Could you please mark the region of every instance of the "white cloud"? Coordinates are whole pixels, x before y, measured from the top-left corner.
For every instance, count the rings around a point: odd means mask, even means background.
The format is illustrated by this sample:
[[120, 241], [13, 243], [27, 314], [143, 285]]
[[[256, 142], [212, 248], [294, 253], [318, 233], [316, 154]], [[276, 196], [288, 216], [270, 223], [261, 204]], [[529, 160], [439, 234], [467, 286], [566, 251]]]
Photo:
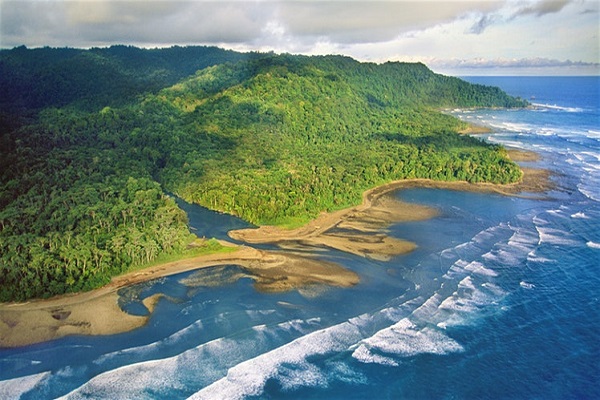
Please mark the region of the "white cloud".
[[535, 0], [528, 2], [507, 2], [501, 9], [482, 14], [468, 32], [480, 34], [487, 28], [495, 24], [504, 24], [518, 18], [528, 16], [541, 17], [548, 14], [552, 14], [560, 12], [565, 6], [574, 0]]
[[307, 38], [324, 38], [337, 43], [368, 43], [385, 41], [411, 30], [422, 29], [459, 18], [468, 13], [477, 12], [488, 12], [500, 7], [502, 3], [498, 1], [416, 1], [317, 1], [281, 2], [277, 3], [278, 12], [283, 24], [287, 26], [292, 35]]
[[456, 67], [485, 68], [498, 68], [496, 67], [507, 68], [554, 67], [598, 67], [600, 63], [565, 60], [564, 61], [538, 57], [537, 58], [507, 59], [500, 58], [498, 59], [482, 59], [460, 60], [449, 60], [443, 61], [438, 64], [439, 66]]
[[[500, 1], [276, 1], [175, 1], [157, 0], [150, 1], [130, 0], [53, 0], [47, 1], [25, 0], [1, 0], [0, 4], [2, 12], [2, 33], [4, 42], [21, 40], [24, 44], [36, 44], [40, 39], [72, 45], [85, 46], [87, 42], [95, 43], [99, 40], [164, 42], [168, 40], [178, 42], [211, 43], [215, 42], [250, 43], [261, 39], [262, 28], [275, 22], [297, 41], [308, 42], [323, 39], [338, 43], [377, 42], [388, 40], [408, 30], [422, 29], [457, 18], [469, 12], [488, 12], [502, 6]], [[6, 26], [18, 25], [27, 27], [26, 33], [11, 36]]]

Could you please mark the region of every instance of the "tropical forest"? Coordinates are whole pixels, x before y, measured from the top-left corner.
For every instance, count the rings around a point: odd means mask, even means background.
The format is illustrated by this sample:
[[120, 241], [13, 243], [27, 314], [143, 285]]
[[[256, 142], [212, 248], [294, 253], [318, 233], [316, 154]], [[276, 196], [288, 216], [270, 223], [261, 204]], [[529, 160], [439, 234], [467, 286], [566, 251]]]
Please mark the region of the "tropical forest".
[[419, 178], [448, 181], [511, 183], [521, 180], [521, 169], [508, 159], [505, 149], [459, 133], [467, 125], [442, 111], [451, 108], [501, 107], [526, 107], [527, 101], [509, 96], [497, 88], [470, 84], [457, 78], [435, 74], [422, 63], [363, 63], [344, 56], [307, 56], [267, 53], [242, 53], [211, 47], [176, 47], [157, 49], [116, 46], [84, 50], [67, 48], [17, 48], [0, 51], [0, 301], [18, 301], [92, 289], [107, 284], [112, 277], [161, 260], [201, 251], [220, 251], [216, 240], [199, 240], [191, 233], [185, 213], [177, 206], [176, 198], [239, 217], [255, 225], [301, 226], [323, 212], [341, 209], [360, 203], [363, 191], [395, 180]]

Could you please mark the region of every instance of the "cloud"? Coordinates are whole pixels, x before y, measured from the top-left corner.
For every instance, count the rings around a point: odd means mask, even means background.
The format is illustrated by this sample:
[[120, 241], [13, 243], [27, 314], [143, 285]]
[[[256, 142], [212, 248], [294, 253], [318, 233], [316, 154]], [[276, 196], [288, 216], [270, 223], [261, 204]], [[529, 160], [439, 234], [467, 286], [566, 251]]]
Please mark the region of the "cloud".
[[528, 0], [530, 1], [514, 3], [508, 1], [503, 8], [487, 13], [482, 14], [478, 19], [476, 23], [472, 25], [468, 32], [476, 34], [481, 34], [489, 27], [495, 24], [509, 22], [515, 19], [528, 16], [541, 17], [548, 14], [552, 14], [560, 12], [566, 5], [572, 2], [572, 0]]
[[499, 8], [502, 3], [497, 1], [325, 1], [309, 1], [287, 2], [277, 2], [278, 15], [282, 24], [286, 27], [291, 35], [302, 38], [311, 39], [316, 37], [323, 38], [339, 43], [360, 43], [379, 42], [392, 39], [403, 33], [426, 28], [447, 22], [473, 12], [487, 12]]
[[327, 41], [339, 43], [365, 43], [386, 41], [408, 31], [422, 29], [459, 18], [469, 13], [486, 13], [500, 8], [503, 2], [486, 0], [430, 1], [405, 0], [395, 1], [355, 1], [351, 0], [323, 1], [289, 1], [283, 0], [251, 1], [135, 0], [49, 0], [45, 1], [27, 0], [0, 0], [1, 35], [5, 41], [29, 45], [59, 44], [85, 46], [107, 43], [126, 42], [137, 44], [170, 43], [174, 44], [261, 43], [274, 36], [263, 27], [276, 24], [288, 38], [300, 43]]
[[[150, 1], [142, 4], [135, 2], [109, 1], [112, 6], [110, 16], [101, 25], [99, 30], [105, 33], [101, 38], [106, 42], [117, 42], [125, 40], [130, 40], [142, 45], [147, 44], [207, 44], [228, 43], [232, 44], [250, 42], [259, 37], [271, 14], [271, 10], [253, 2], [179, 1]], [[82, 28], [86, 28], [87, 24], [82, 24]], [[146, 3], [152, 7], [147, 8]]]
[[497, 16], [493, 15], [482, 15], [478, 20], [469, 30], [469, 33], [479, 34], [483, 33], [486, 28], [491, 25], [495, 23], [497, 19]]
[[270, 16], [270, 7], [263, 7], [260, 2], [214, 1], [177, 1], [155, 0], [151, 1], [125, 0], [24, 1], [4, 0], [0, 2], [0, 36], [4, 46], [7, 42], [13, 45], [41, 46], [45, 45], [86, 47], [102, 44], [127, 43], [142, 45], [183, 44], [240, 43], [253, 40], [261, 35], [261, 31]]
[[538, 17], [548, 14], [555, 13], [561, 11], [566, 5], [573, 0], [543, 0], [541, 1], [535, 2], [530, 5], [523, 6], [518, 9], [512, 16], [515, 17], [532, 14]]
[[487, 59], [480, 58], [468, 59], [431, 59], [426, 62], [433, 67], [443, 69], [498, 69], [552, 68], [560, 68], [579, 67], [600, 69], [600, 63], [594, 62], [577, 61], [552, 59], [540, 57], [532, 58], [508, 59], [505, 58]]

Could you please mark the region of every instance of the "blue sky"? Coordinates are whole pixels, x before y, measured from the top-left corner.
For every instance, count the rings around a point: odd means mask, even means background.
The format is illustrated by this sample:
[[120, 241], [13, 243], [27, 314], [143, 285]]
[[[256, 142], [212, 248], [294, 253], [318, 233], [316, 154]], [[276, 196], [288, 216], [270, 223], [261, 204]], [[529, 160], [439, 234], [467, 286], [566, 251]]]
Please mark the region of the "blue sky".
[[214, 45], [242, 51], [258, 50], [304, 54], [344, 54], [363, 61], [421, 61], [437, 72], [456, 75], [600, 75], [600, 0], [488, 0], [352, 1], [344, 0], [314, 1], [310, 0], [282, 1], [124, 0], [0, 0], [0, 47], [7, 48], [23, 45], [30, 47], [100, 47], [115, 44], [130, 44], [143, 47], [161, 47], [175, 45]]

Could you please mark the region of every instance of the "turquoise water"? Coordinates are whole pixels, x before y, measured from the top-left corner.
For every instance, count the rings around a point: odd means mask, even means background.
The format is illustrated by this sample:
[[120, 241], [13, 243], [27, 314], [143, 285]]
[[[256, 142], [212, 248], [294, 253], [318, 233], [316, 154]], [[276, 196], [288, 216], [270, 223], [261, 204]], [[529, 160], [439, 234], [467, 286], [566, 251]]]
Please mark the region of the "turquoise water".
[[[399, 224], [391, 228], [392, 235], [415, 241], [419, 246], [415, 252], [381, 263], [334, 251], [323, 252], [322, 258], [340, 263], [361, 275], [361, 283], [349, 290], [317, 286], [282, 294], [263, 294], [255, 291], [249, 278], [214, 287], [198, 285], [208, 277], [234, 277], [238, 267], [228, 266], [191, 272], [124, 289], [122, 306], [135, 313], [145, 312], [138, 300], [157, 292], [167, 293], [172, 300], [161, 299], [147, 326], [125, 334], [102, 337], [72, 337], [18, 349], [0, 350], [0, 398], [66, 398], [347, 399], [591, 399], [600, 398], [600, 124], [598, 78], [487, 78], [466, 79], [496, 85], [538, 104], [535, 109], [514, 111], [500, 110], [454, 111], [461, 118], [491, 126], [494, 132], [485, 139], [541, 153], [543, 161], [527, 164], [552, 170], [557, 188], [543, 200], [428, 189], [405, 190], [394, 194], [405, 201], [429, 205], [441, 211], [438, 217], [427, 221]], [[198, 235], [224, 237], [228, 229], [246, 226], [242, 221], [184, 204]]]

